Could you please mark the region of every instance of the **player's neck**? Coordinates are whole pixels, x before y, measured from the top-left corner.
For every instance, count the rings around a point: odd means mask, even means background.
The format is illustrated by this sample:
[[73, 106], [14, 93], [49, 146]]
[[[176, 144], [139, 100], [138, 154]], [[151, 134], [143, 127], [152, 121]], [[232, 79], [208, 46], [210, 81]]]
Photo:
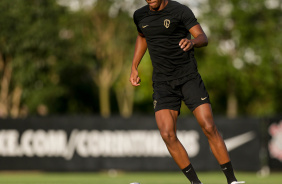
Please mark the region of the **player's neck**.
[[160, 11], [166, 7], [168, 3], [168, 0], [163, 0], [160, 5], [159, 7], [155, 8], [150, 7], [150, 10], [155, 11]]

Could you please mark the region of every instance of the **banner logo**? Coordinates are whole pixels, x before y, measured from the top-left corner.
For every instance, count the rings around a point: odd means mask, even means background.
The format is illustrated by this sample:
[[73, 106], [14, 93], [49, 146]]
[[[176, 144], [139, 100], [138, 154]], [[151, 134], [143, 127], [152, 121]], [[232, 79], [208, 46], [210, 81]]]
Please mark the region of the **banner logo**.
[[[94, 157], [171, 157], [160, 135], [158, 130], [127, 130], [129, 131], [122, 130], [114, 131], [104, 130], [100, 131], [96, 130], [80, 130], [74, 129], [69, 136], [65, 130], [34, 130], [28, 129], [21, 134], [18, 130], [12, 129], [8, 130], [0, 130], [0, 157], [21, 157], [25, 156], [30, 157], [62, 157], [67, 160], [71, 160], [76, 152], [81, 158]], [[178, 131], [178, 136], [185, 144], [189, 145], [188, 152], [191, 157], [195, 157], [200, 151], [199, 137], [200, 137], [198, 132], [194, 130], [188, 131]]]
[[255, 139], [256, 136], [254, 131], [251, 131], [244, 133], [234, 137], [229, 138], [224, 140], [227, 148], [229, 152]]
[[271, 157], [276, 159], [282, 162], [282, 120], [278, 123], [280, 124], [272, 124], [269, 128], [269, 133], [272, 137], [270, 141], [268, 146], [269, 148], [269, 152]]

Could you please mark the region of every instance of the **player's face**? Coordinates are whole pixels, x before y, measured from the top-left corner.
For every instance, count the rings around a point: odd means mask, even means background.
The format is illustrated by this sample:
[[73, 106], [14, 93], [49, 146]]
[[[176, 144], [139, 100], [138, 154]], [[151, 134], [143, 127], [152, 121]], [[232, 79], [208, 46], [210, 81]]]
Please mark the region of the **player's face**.
[[146, 1], [151, 8], [155, 10], [158, 9], [159, 9], [160, 6], [163, 1], [164, 0], [146, 0]]

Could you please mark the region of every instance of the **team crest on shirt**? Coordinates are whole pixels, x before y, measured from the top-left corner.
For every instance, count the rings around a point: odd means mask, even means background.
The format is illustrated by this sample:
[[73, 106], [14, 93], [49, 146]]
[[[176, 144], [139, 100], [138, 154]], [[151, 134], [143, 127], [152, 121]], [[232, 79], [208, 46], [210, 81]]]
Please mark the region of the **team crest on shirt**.
[[164, 26], [167, 28], [169, 28], [170, 24], [170, 20], [169, 19], [165, 19], [164, 22]]

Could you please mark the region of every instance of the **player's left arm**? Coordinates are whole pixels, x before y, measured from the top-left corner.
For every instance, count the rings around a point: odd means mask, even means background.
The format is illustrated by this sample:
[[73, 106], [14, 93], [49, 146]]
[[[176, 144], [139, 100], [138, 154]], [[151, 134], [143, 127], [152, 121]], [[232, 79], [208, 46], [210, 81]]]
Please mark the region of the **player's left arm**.
[[186, 38], [182, 39], [179, 43], [179, 45], [185, 52], [188, 51], [194, 47], [199, 48], [199, 47], [203, 47], [208, 45], [208, 39], [201, 26], [199, 25], [201, 24], [198, 24], [189, 29], [189, 31], [194, 38], [190, 40]]

